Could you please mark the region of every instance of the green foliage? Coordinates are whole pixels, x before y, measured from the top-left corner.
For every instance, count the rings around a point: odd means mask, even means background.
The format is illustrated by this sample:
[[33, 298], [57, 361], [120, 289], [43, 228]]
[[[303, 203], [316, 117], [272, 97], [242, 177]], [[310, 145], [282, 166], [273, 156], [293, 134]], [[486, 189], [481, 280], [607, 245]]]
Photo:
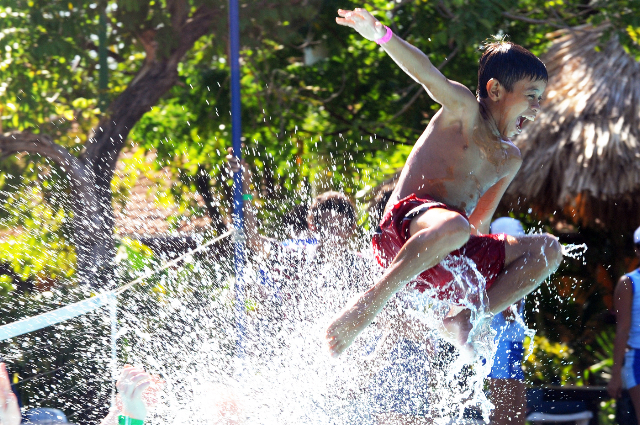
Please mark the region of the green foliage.
[[[527, 337], [525, 344], [525, 355], [524, 368], [527, 383], [535, 385], [553, 383], [559, 385], [604, 385], [608, 382], [613, 361], [613, 343], [614, 333], [612, 328], [603, 331], [598, 335], [594, 344], [590, 344], [584, 347], [579, 351], [562, 342], [555, 342], [543, 336], [535, 335], [533, 342]], [[595, 362], [582, 369], [584, 362], [578, 359], [586, 354]], [[531, 355], [527, 357], [527, 350], [531, 350]]]
[[127, 237], [121, 239], [117, 250], [116, 261], [121, 266], [133, 273], [140, 272], [152, 263], [153, 259], [153, 253], [150, 248], [149, 248], [138, 241]]
[[587, 346], [586, 349], [594, 355], [598, 362], [585, 369], [583, 375], [584, 382], [589, 382], [591, 377], [600, 375], [605, 378], [603, 381], [607, 381], [611, 375], [611, 369], [613, 365], [613, 356], [615, 332], [612, 327], [611, 329], [602, 332], [596, 337], [594, 345]]
[[[35, 163], [20, 164], [17, 160], [9, 172], [0, 174], [0, 183], [4, 183], [4, 190], [0, 190], [0, 205], [4, 206], [0, 211], [0, 245], [0, 264], [8, 265], [21, 280], [35, 279], [66, 279], [74, 274], [75, 252], [69, 240], [68, 221], [60, 206], [64, 195], [54, 189], [60, 186], [56, 169], [40, 167], [37, 171]], [[3, 285], [5, 290], [11, 289], [8, 285]], [[29, 176], [36, 180], [29, 182]], [[16, 172], [21, 174], [11, 174]]]
[[[531, 355], [525, 360], [523, 368], [525, 372], [526, 381], [533, 384], [549, 383], [549, 381], [558, 385], [564, 385], [576, 382], [578, 374], [574, 367], [575, 360], [574, 351], [565, 344], [551, 341], [545, 337], [535, 335], [533, 343], [534, 345]], [[532, 343], [528, 338], [525, 342], [525, 347]]]

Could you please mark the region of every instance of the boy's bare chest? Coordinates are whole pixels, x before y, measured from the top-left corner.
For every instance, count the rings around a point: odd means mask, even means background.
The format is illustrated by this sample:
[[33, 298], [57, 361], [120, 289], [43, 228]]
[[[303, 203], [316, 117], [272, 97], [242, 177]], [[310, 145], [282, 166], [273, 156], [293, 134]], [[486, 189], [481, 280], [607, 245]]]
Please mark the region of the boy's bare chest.
[[439, 199], [448, 201], [463, 208], [472, 208], [483, 193], [509, 173], [514, 162], [520, 158], [520, 152], [512, 142], [480, 137], [472, 133], [467, 135], [459, 132], [432, 132], [417, 143], [403, 171], [404, 176], [401, 180], [400, 194], [423, 193]]
[[502, 140], [496, 137], [479, 137], [476, 135], [472, 135], [467, 142], [463, 142], [467, 148], [463, 147], [467, 163], [479, 173], [485, 172], [497, 175], [501, 178], [507, 170], [510, 163], [520, 157], [520, 150], [510, 141]]
[[507, 171], [512, 161], [520, 157], [520, 153], [518, 149], [511, 141], [507, 141], [476, 131], [465, 132], [461, 131], [443, 133], [433, 132], [425, 138], [421, 147], [416, 146], [420, 152], [416, 152], [416, 164], [426, 165], [437, 173], [444, 171], [452, 177], [461, 178], [465, 176], [472, 175], [483, 180], [487, 179], [490, 181], [501, 178]]

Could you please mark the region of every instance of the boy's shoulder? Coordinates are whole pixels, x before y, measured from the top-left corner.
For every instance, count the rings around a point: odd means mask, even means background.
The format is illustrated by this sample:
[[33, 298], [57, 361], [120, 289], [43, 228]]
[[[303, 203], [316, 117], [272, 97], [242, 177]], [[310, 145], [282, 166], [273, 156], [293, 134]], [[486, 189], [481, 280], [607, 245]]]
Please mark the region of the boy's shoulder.
[[443, 110], [451, 112], [465, 115], [477, 113], [479, 103], [477, 98], [467, 86], [456, 81], [447, 79], [450, 88], [453, 92], [449, 102], [443, 105]]
[[462, 125], [462, 128], [476, 129], [480, 126], [485, 126], [487, 122], [486, 116], [484, 113], [482, 103], [473, 95], [469, 89], [461, 85], [467, 93], [462, 96], [458, 96], [461, 100], [458, 102], [456, 107], [448, 107], [443, 105], [439, 112], [440, 118], [446, 126]]

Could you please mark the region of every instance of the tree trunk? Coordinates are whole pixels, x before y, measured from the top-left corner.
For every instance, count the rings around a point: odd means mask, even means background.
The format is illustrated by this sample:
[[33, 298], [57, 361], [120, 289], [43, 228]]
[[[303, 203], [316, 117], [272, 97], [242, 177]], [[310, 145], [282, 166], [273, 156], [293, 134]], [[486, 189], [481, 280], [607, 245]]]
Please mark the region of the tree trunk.
[[214, 198], [212, 193], [211, 178], [208, 172], [203, 167], [199, 167], [196, 177], [196, 184], [197, 190], [202, 197], [208, 214], [212, 222], [212, 226], [216, 233], [219, 235], [225, 232], [227, 228], [219, 208], [219, 205]]
[[79, 284], [102, 288], [112, 288], [115, 284], [114, 265], [113, 260], [115, 256], [115, 246], [113, 234], [114, 224], [110, 190], [106, 191], [100, 185], [100, 179], [96, 179], [90, 167], [86, 162], [82, 161], [81, 164], [84, 177], [82, 181], [74, 182], [71, 193], [71, 202], [73, 210], [73, 243], [76, 249], [77, 263], [76, 268]]
[[201, 6], [188, 17], [188, 6], [186, 0], [176, 0], [171, 3], [172, 22], [177, 39], [176, 48], [165, 57], [159, 57], [157, 44], [148, 33], [143, 34], [145, 39], [141, 40], [147, 51], [147, 58], [137, 75], [128, 86], [111, 104], [92, 135], [88, 139], [85, 150], [80, 157], [73, 156], [63, 147], [55, 143], [46, 135], [34, 135], [27, 132], [11, 134], [7, 136], [0, 135], [0, 151], [4, 154], [19, 152], [36, 153], [54, 159], [68, 174], [72, 186], [73, 240], [77, 257], [76, 273], [80, 284], [100, 288], [115, 286], [115, 269], [114, 216], [112, 204], [111, 182], [119, 155], [132, 128], [140, 119], [178, 80], [177, 65], [198, 39], [210, 32], [215, 13], [211, 7]]

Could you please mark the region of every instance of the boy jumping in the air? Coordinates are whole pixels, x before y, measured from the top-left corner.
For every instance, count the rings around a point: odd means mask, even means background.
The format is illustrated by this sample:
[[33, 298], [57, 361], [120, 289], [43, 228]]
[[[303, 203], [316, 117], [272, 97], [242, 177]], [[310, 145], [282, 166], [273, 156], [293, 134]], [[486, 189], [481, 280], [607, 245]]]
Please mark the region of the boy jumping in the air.
[[[488, 44], [479, 64], [478, 99], [463, 85], [445, 78], [430, 62], [426, 55], [394, 34], [364, 9], [338, 10], [337, 23], [354, 29], [368, 40], [376, 41], [406, 73], [425, 88], [432, 99], [442, 105], [416, 143], [388, 202], [378, 232], [372, 240], [378, 261], [387, 268], [382, 277], [367, 291], [358, 295], [333, 321], [325, 334], [332, 355], [338, 355], [347, 349], [358, 334], [370, 324], [392, 296], [412, 282], [418, 291], [443, 288], [453, 277], [440, 263], [448, 255], [469, 257], [485, 278], [490, 313], [501, 312], [533, 290], [558, 267], [562, 259], [561, 247], [556, 238], [547, 234], [521, 236], [489, 235], [489, 228], [494, 211], [521, 164], [520, 150], [509, 139], [521, 132], [525, 120], [533, 121], [540, 110], [540, 103], [548, 78], [544, 64], [529, 51], [518, 45], [506, 42]], [[444, 320], [442, 329], [446, 337], [459, 349], [469, 352], [470, 309], [459, 310]], [[441, 290], [439, 296], [455, 304], [457, 295]]]

